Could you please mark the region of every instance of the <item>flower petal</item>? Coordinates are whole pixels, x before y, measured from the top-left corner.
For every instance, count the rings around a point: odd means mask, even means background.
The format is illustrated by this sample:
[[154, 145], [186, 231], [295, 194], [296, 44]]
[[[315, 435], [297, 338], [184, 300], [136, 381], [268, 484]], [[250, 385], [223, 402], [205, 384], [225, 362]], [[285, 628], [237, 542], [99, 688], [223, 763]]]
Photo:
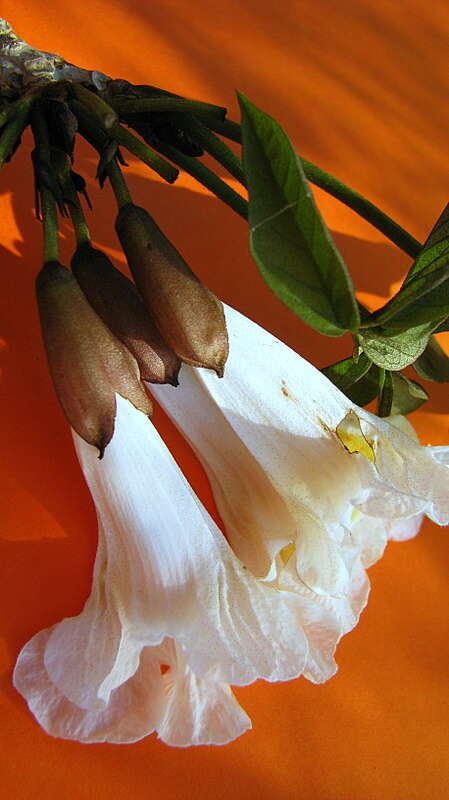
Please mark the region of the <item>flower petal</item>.
[[[13, 677], [15, 687], [26, 699], [31, 710], [43, 728], [52, 735], [87, 742], [129, 742], [136, 741], [155, 730], [161, 715], [164, 702], [163, 685], [158, 660], [142, 659], [141, 666], [132, 678], [112, 694], [107, 704], [94, 703], [93, 708], [82, 708], [67, 698], [53, 681], [46, 668], [45, 655], [50, 637], [58, 626], [38, 632], [24, 647], [18, 658]], [[61, 661], [67, 665], [69, 659], [61, 652]], [[85, 677], [80, 675], [80, 683], [84, 684]], [[71, 649], [72, 660], [74, 655]]]
[[163, 678], [167, 699], [166, 707], [157, 728], [159, 737], [166, 743], [175, 746], [187, 746], [193, 744], [201, 744], [212, 745], [225, 744], [239, 736], [251, 727], [251, 721], [236, 700], [228, 685], [220, 682], [208, 675], [203, 678], [197, 678], [187, 665], [184, 655], [171, 639], [167, 644], [171, 651], [167, 658], [168, 664], [175, 660], [176, 668], [165, 672]]
[[120, 648], [105, 685], [110, 692], [132, 674], [135, 657], [129, 658], [130, 642], [134, 641], [137, 646], [158, 645], [167, 635], [184, 647], [188, 664], [199, 678], [219, 664], [223, 683], [246, 684], [260, 677], [270, 680], [284, 680], [301, 674], [307, 652], [307, 644], [299, 625], [295, 598], [260, 583], [237, 559], [222, 534], [196, 497], [152, 424], [127, 401], [117, 396], [118, 411], [114, 436], [101, 462], [93, 449], [77, 436], [75, 441], [84, 473], [95, 502], [106, 540], [107, 560], [104, 577], [107, 605], [118, 613], [126, 647]]
[[[65, 619], [49, 631], [44, 653], [45, 669], [53, 682], [67, 698], [81, 708], [90, 709], [97, 707], [102, 710], [109, 697], [100, 691], [104, 681], [113, 670], [120, 644], [122, 629], [119, 617], [115, 608], [107, 602], [104, 580], [107, 558], [106, 542], [101, 527], [98, 538], [98, 545], [93, 577], [92, 592], [85, 605], [83, 612], [79, 616]], [[136, 663], [135, 669], [127, 673], [125, 681], [137, 667]], [[72, 653], [77, 653], [77, 657], [73, 658]]]
[[367, 515], [357, 511], [357, 516], [351, 528], [351, 535], [360, 554], [364, 567], [367, 568], [378, 561], [382, 556], [388, 540], [402, 541], [414, 537], [419, 530], [424, 516], [420, 513], [409, 517], [401, 517], [397, 519], [384, 519]]
[[[199, 451], [214, 485], [213, 475], [221, 471], [216, 451], [220, 449], [220, 441], [211, 428], [208, 452], [204, 448], [199, 428], [202, 412], [211, 418], [210, 403], [215, 403], [224, 420], [231, 426], [235, 435], [266, 474], [294, 517], [300, 506], [327, 522], [338, 521], [348, 500], [359, 503], [361, 510], [384, 517], [409, 516], [423, 511], [441, 525], [449, 522], [449, 475], [443, 465], [438, 463], [430, 449], [417, 444], [411, 425], [402, 418], [381, 419], [355, 406], [319, 371], [266, 331], [231, 308], [225, 307], [231, 350], [223, 380], [204, 369], [186, 377], [186, 368], [182, 368], [179, 391], [165, 386], [154, 388], [155, 396]], [[186, 419], [174, 392], [182, 392], [184, 401], [191, 392], [194, 379], [200, 386], [203, 396], [194, 419]], [[228, 527], [227, 510], [216, 491], [217, 505]], [[345, 424], [353, 446], [344, 441]], [[382, 496], [386, 498], [383, 515], [379, 510]], [[371, 491], [368, 499], [363, 494], [363, 488]], [[232, 496], [239, 497], [233, 487]], [[266, 533], [260, 536], [267, 542]]]
[[449, 524], [449, 473], [445, 465], [433, 457], [432, 448], [422, 446], [409, 435], [386, 419], [379, 419], [360, 408], [357, 412], [364, 436], [371, 441], [375, 454], [375, 473], [372, 477], [372, 485], [379, 486], [379, 478], [390, 491], [388, 512], [384, 516], [393, 516], [395, 496], [398, 506], [398, 515], [412, 515], [423, 511], [434, 521], [441, 525]]
[[[167, 386], [152, 387], [151, 391], [202, 455], [204, 435], [201, 417], [212, 418], [211, 404], [215, 404], [221, 415], [247, 450], [258, 463], [294, 516], [299, 507], [314, 508], [321, 517], [331, 520], [338, 520], [341, 507], [360, 487], [359, 468], [342, 446], [336, 446], [335, 428], [351, 407], [350, 401], [331, 384], [319, 371], [266, 331], [226, 305], [225, 310], [230, 340], [230, 352], [223, 380], [203, 368], [195, 371], [184, 366], [181, 371], [179, 391]], [[221, 448], [221, 438], [215, 435], [215, 428], [209, 428], [209, 468], [215, 472], [213, 459]], [[183, 403], [194, 404], [193, 395], [200, 399], [200, 409], [193, 418], [183, 412]], [[195, 380], [200, 387], [195, 389]]]
[[298, 594], [302, 602], [301, 621], [308, 641], [309, 649], [304, 674], [307, 679], [315, 683], [322, 683], [332, 677], [337, 670], [334, 655], [339, 640], [355, 626], [367, 602], [370, 586], [366, 573], [358, 558], [351, 571], [351, 584], [349, 594], [345, 597], [332, 597], [322, 594], [314, 594], [298, 581], [296, 570], [292, 559], [279, 576], [278, 585], [284, 589]]
[[348, 593], [349, 587], [349, 573], [341, 553], [341, 549], [328, 533], [316, 520], [309, 518], [306, 523], [301, 526], [301, 530], [296, 542], [296, 564], [297, 572], [302, 581], [311, 589], [318, 594], [326, 594], [332, 596], [342, 596]]
[[[266, 577], [278, 552], [296, 538], [296, 525], [283, 500], [256, 459], [238, 436], [202, 380], [203, 370], [184, 367], [181, 375], [182, 385], [178, 391], [154, 393], [192, 443], [207, 472], [220, 513], [225, 521], [227, 536], [235, 553], [247, 568], [258, 577]], [[220, 387], [223, 383], [217, 380]]]
[[449, 466], [449, 446], [428, 446], [427, 450], [437, 462], [446, 466]]
[[[51, 680], [45, 665], [45, 651], [54, 628], [41, 631], [26, 644], [19, 656], [14, 673], [14, 685], [27, 700], [30, 709], [44, 729], [52, 735], [84, 742], [131, 743], [157, 730], [161, 739], [168, 744], [182, 746], [197, 744], [223, 744], [239, 736], [251, 727], [250, 720], [238, 704], [228, 687], [212, 679], [198, 679], [189, 670], [181, 653], [177, 652], [173, 642], [167, 641], [160, 646], [145, 648], [142, 652], [138, 669], [131, 679], [112, 692], [108, 704], [103, 704], [103, 708], [81, 708], [64, 696]], [[161, 663], [169, 668], [165, 671], [161, 671]]]
[[389, 539], [395, 541], [404, 541], [414, 537], [419, 531], [424, 518], [424, 514], [417, 514], [405, 519], [400, 519], [393, 521], [387, 525], [387, 534]]

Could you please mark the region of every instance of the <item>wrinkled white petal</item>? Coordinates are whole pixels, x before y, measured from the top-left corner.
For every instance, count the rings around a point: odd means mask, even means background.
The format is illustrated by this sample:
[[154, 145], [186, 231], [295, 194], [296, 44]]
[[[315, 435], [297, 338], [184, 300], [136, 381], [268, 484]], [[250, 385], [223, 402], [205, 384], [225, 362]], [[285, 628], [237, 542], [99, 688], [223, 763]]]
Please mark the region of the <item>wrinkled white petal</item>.
[[380, 558], [388, 539], [403, 539], [417, 534], [424, 512], [439, 522], [449, 521], [449, 473], [438, 461], [449, 463], [448, 455], [420, 446], [411, 424], [400, 415], [384, 421], [356, 407], [321, 373], [265, 330], [227, 306], [225, 310], [230, 342], [230, 353], [223, 380], [205, 369], [181, 368], [179, 388], [152, 385], [151, 391], [191, 443], [205, 467], [231, 546], [249, 570], [264, 580], [302, 598], [301, 622], [309, 645], [305, 675], [318, 683], [335, 672], [333, 656], [338, 639], [355, 625], [368, 597], [369, 585], [364, 569]]
[[409, 515], [422, 511], [439, 525], [449, 524], [449, 473], [446, 467], [433, 456], [432, 449], [418, 444], [408, 435], [384, 419], [379, 419], [360, 408], [358, 413], [363, 434], [371, 440], [375, 453], [375, 469], [373, 466], [372, 485], [375, 486], [379, 479], [392, 491], [391, 498], [396, 493], [398, 500], [398, 511], [403, 511], [407, 495], [409, 498]]
[[331, 537], [328, 532], [315, 520], [311, 518], [306, 522], [303, 517], [303, 523], [296, 544], [296, 567], [298, 576], [310, 589], [319, 594], [327, 594], [333, 596], [339, 596], [347, 594], [349, 587], [349, 573], [339, 546]]
[[342, 636], [351, 630], [357, 623], [361, 613], [366, 605], [370, 587], [366, 573], [358, 559], [352, 569], [350, 589], [346, 597], [333, 597], [322, 594], [312, 594], [298, 579], [296, 569], [292, 559], [279, 576], [278, 584], [284, 589], [300, 595], [302, 605], [301, 618], [309, 646], [304, 675], [307, 679], [315, 683], [322, 683], [332, 677], [338, 669], [334, 657], [337, 644]]
[[226, 525], [226, 533], [234, 551], [245, 565], [257, 576], [264, 577], [269, 573], [274, 558], [281, 549], [296, 538], [295, 522], [281, 496], [252, 452], [238, 436], [220, 407], [203, 382], [203, 371], [183, 367], [181, 373], [181, 385], [178, 390], [164, 391], [172, 387], [164, 386], [162, 392], [151, 384], [151, 391], [172, 417], [189, 439], [205, 467], [219, 508]]
[[[165, 741], [179, 745], [227, 742], [247, 729], [250, 722], [231, 694], [228, 684], [247, 684], [261, 677], [269, 681], [290, 679], [303, 673], [309, 649], [302, 625], [301, 599], [293, 593], [259, 581], [243, 566], [186, 481], [152, 424], [127, 401], [117, 396], [117, 416], [114, 436], [100, 462], [95, 449], [74, 435], [79, 459], [96, 505], [99, 522], [99, 542], [91, 594], [81, 615], [65, 620], [31, 640], [22, 651], [16, 667], [15, 682], [44, 728], [57, 735], [89, 741], [131, 741], [155, 729]], [[136, 697], [141, 698], [146, 683], [148, 692], [140, 710], [135, 710]]]
[[[110, 701], [99, 706], [95, 702], [92, 709], [80, 706], [68, 699], [53, 681], [46, 668], [45, 661], [45, 651], [55, 627], [37, 633], [23, 648], [18, 658], [14, 673], [14, 685], [27, 701], [30, 709], [44, 729], [54, 736], [88, 742], [133, 742], [154, 731], [159, 720], [164, 701], [162, 680], [158, 661], [143, 657], [140, 667], [131, 680], [127, 681], [111, 695]], [[82, 653], [76, 653], [72, 644], [68, 652], [74, 662]], [[80, 675], [79, 682], [88, 680], [88, 674]], [[61, 653], [64, 663], [68, 663], [67, 654]]]
[[449, 466], [449, 446], [428, 446], [427, 449], [431, 455], [437, 462], [446, 466]]
[[[98, 460], [94, 449], [76, 436], [78, 455], [97, 510], [106, 541], [107, 558], [104, 579], [109, 604], [116, 610], [126, 636], [141, 644], [158, 644], [168, 635], [185, 647], [187, 660], [196, 675], [200, 676], [219, 663], [223, 681], [235, 684], [249, 683], [259, 677], [269, 680], [284, 680], [301, 673], [307, 646], [297, 626], [294, 599], [260, 584], [240, 563], [217, 527], [195, 495], [152, 424], [128, 402], [119, 397], [115, 432], [102, 461]], [[117, 671], [121, 681], [129, 651], [127, 646], [121, 659], [117, 657], [112, 672]], [[109, 675], [109, 689], [114, 688], [114, 679]]]
[[404, 541], [414, 537], [420, 529], [424, 518], [424, 514], [417, 514], [406, 519], [399, 519], [394, 521], [388, 522], [387, 527], [388, 539], [395, 541]]
[[193, 744], [225, 744], [239, 736], [251, 727], [250, 719], [237, 702], [228, 685], [214, 680], [213, 675], [200, 679], [188, 668], [185, 658], [173, 641], [169, 641], [166, 646], [166, 660], [168, 664], [176, 663], [176, 670], [171, 668], [163, 676], [165, 694], [169, 699], [157, 727], [159, 737], [168, 744], [176, 746], [185, 746]]
[[[138, 669], [135, 674], [112, 693], [109, 702], [100, 708], [81, 708], [67, 698], [52, 681], [45, 667], [45, 650], [56, 627], [39, 632], [28, 642], [20, 653], [14, 673], [14, 686], [27, 699], [30, 709], [44, 729], [53, 736], [77, 740], [87, 743], [99, 742], [128, 743], [136, 741], [155, 731], [162, 740], [170, 745], [185, 746], [192, 744], [224, 744], [239, 736], [251, 727], [250, 720], [238, 704], [228, 686], [208, 678], [198, 679], [189, 670], [182, 655], [177, 652], [173, 642], [168, 641], [159, 646], [145, 648], [142, 652]], [[161, 665], [168, 669], [161, 671]]]
[[355, 546], [359, 550], [363, 565], [367, 568], [378, 561], [382, 556], [388, 540], [402, 541], [414, 537], [419, 530], [424, 516], [420, 513], [410, 517], [393, 520], [366, 515], [356, 510], [351, 529], [351, 533]]
[[[216, 488], [217, 503], [228, 527], [229, 494], [237, 498], [238, 473], [233, 476], [218, 460], [219, 439], [214, 429], [230, 427], [234, 434], [234, 443], [227, 442], [227, 448], [236, 455], [243, 445], [265, 474], [300, 527], [301, 509], [305, 508], [326, 522], [339, 521], [348, 501], [356, 503], [359, 496], [360, 508], [367, 513], [388, 517], [409, 516], [423, 512], [442, 525], [449, 522], [449, 477], [445, 468], [432, 453], [433, 449], [420, 446], [410, 424], [401, 418], [381, 419], [355, 406], [319, 371], [270, 334], [231, 308], [225, 307], [230, 343], [230, 354], [223, 380], [207, 370], [181, 369], [180, 390], [167, 386], [151, 387], [155, 395], [198, 451], [215, 487], [218, 475], [226, 474], [228, 500], [224, 508]], [[341, 433], [346, 429], [353, 441], [357, 436], [354, 420], [359, 430], [359, 442], [348, 448]], [[256, 538], [250, 521], [244, 518], [244, 529]], [[271, 537], [265, 531], [259, 535], [268, 553], [266, 543]], [[384, 515], [380, 510], [382, 495], [386, 499]], [[230, 539], [235, 547], [230, 528]]]

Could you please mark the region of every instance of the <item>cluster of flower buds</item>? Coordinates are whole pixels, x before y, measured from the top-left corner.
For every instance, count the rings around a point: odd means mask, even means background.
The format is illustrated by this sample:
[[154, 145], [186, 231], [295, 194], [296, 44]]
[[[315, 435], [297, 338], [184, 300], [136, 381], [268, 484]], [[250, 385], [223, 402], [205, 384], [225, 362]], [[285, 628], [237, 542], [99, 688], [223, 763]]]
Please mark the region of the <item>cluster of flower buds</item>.
[[[44, 221], [44, 265], [37, 279], [37, 294], [43, 337], [57, 394], [71, 427], [87, 442], [97, 447], [101, 457], [113, 434], [117, 393], [146, 414], [151, 414], [151, 402], [141, 382], [176, 384], [181, 363], [210, 368], [221, 377], [229, 350], [222, 304], [198, 279], [146, 211], [133, 204], [119, 166], [126, 163], [119, 147], [124, 147], [170, 183], [177, 179], [179, 164], [246, 215], [245, 201], [197, 159], [213, 147], [229, 152], [212, 131], [224, 123], [225, 108], [189, 100], [151, 86], [135, 86], [124, 80], [114, 80], [99, 72], [80, 69], [59, 56], [34, 49], [16, 35], [7, 21], [0, 19], [0, 166], [14, 155], [26, 125], [31, 124], [36, 146], [32, 154], [35, 181], [36, 215]], [[109, 178], [119, 205], [116, 228], [136, 284], [116, 269], [104, 253], [93, 247], [79, 198], [82, 194], [91, 208], [84, 178], [72, 169], [77, 133], [97, 149], [99, 156], [97, 176], [101, 186]], [[71, 272], [59, 263], [57, 210], [63, 216], [71, 216], [77, 240]], [[241, 168], [229, 150], [232, 170], [241, 176]]]
[[141, 294], [133, 283], [114, 267], [106, 255], [87, 242], [81, 243], [73, 254], [71, 272], [56, 261], [47, 261], [38, 275], [36, 286], [42, 331], [51, 373], [59, 400], [71, 426], [85, 441], [96, 446], [101, 456], [113, 435], [117, 394], [129, 400], [137, 408], [149, 415], [153, 408], [140, 380], [176, 385], [181, 362], [213, 369], [222, 376], [228, 350], [227, 333], [222, 304], [195, 276], [179, 254], [144, 209], [130, 204], [119, 211], [117, 229]]

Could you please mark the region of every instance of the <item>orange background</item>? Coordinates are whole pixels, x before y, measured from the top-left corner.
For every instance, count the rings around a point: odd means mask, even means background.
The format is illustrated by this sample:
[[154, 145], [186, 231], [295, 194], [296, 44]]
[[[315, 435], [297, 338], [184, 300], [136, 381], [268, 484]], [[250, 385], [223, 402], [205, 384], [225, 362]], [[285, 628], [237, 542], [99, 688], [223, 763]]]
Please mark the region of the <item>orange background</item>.
[[[35, 631], [81, 609], [89, 588], [97, 532], [93, 509], [72, 449], [69, 432], [53, 394], [38, 331], [33, 282], [41, 260], [40, 226], [32, 216], [33, 193], [29, 158], [30, 140], [26, 135], [24, 147], [2, 171], [0, 184], [1, 298], [1, 486], [0, 667], [0, 785], [4, 798], [73, 798], [81, 800], [177, 798], [287, 800], [366, 800], [443, 798], [449, 793], [449, 714], [448, 691], [449, 641], [448, 532], [428, 523], [415, 541], [390, 545], [384, 559], [369, 572], [374, 590], [358, 628], [344, 639], [338, 650], [339, 674], [320, 688], [301, 679], [284, 685], [258, 684], [236, 691], [255, 729], [225, 748], [170, 749], [152, 736], [132, 746], [84, 745], [52, 739], [40, 730], [11, 684], [11, 670], [20, 647]], [[62, 53], [70, 61], [139, 83], [153, 83], [183, 94], [227, 105], [236, 119], [235, 86], [281, 121], [302, 154], [363, 192], [422, 240], [449, 197], [448, 88], [449, 15], [446, 2], [346, 0], [289, 0], [277, 4], [268, 0], [128, 0], [95, 0], [88, 5], [64, 0], [19, 4], [14, 0], [3, 0], [2, 13], [22, 36], [37, 47]], [[349, 354], [349, 341], [325, 339], [304, 326], [266, 290], [248, 254], [245, 223], [184, 175], [173, 188], [131, 161], [128, 180], [135, 200], [148, 208], [202, 278], [224, 299], [264, 325], [320, 366]], [[406, 270], [409, 260], [353, 214], [318, 191], [319, 204], [349, 264], [362, 299], [374, 306], [387, 296]], [[89, 148], [79, 148], [78, 168], [89, 175], [94, 208], [92, 225], [95, 241], [121, 262], [113, 227], [114, 206], [108, 186], [101, 192], [93, 184], [94, 159]], [[433, 401], [413, 417], [423, 442], [449, 443], [449, 403], [446, 386], [430, 385]], [[210, 494], [198, 463], [159, 412], [157, 421], [200, 496], [212, 508]], [[72, 245], [69, 228], [65, 227], [64, 255], [68, 257]]]

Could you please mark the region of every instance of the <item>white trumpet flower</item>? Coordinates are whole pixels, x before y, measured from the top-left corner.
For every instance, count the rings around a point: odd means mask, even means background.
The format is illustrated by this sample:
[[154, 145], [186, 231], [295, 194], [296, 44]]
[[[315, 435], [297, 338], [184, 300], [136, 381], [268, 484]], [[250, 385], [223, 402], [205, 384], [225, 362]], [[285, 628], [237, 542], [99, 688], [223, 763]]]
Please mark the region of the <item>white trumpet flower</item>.
[[132, 742], [155, 730], [166, 743], [180, 746], [229, 742], [250, 727], [250, 722], [230, 691], [229, 684], [244, 685], [260, 678], [270, 681], [287, 680], [303, 673], [310, 645], [300, 621], [307, 616], [303, 598], [260, 582], [241, 563], [191, 489], [149, 419], [118, 395], [115, 433], [100, 462], [96, 449], [74, 434], [78, 456], [97, 509], [100, 529], [92, 592], [81, 614], [37, 634], [22, 648], [14, 673], [14, 682], [42, 726], [52, 735], [84, 741]]
[[[309, 658], [304, 673], [314, 681], [326, 680], [335, 670], [330, 646], [355, 624], [367, 597], [368, 583], [363, 569], [379, 559], [388, 539], [405, 539], [417, 534], [424, 513], [440, 524], [449, 523], [449, 472], [443, 461], [448, 460], [449, 448], [420, 447], [411, 425], [403, 418], [381, 419], [354, 405], [322, 373], [265, 330], [227, 306], [225, 310], [231, 349], [223, 380], [208, 370], [182, 367], [179, 388], [153, 386], [153, 394], [193, 446], [205, 468], [233, 550], [252, 574], [267, 582], [301, 595], [327, 630], [327, 649], [315, 647], [315, 662]], [[303, 629], [313, 637], [315, 629], [306, 622]]]

